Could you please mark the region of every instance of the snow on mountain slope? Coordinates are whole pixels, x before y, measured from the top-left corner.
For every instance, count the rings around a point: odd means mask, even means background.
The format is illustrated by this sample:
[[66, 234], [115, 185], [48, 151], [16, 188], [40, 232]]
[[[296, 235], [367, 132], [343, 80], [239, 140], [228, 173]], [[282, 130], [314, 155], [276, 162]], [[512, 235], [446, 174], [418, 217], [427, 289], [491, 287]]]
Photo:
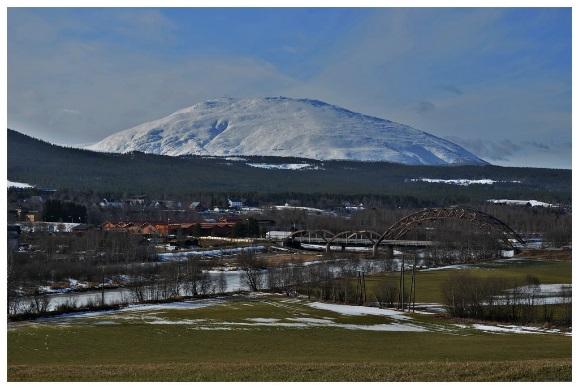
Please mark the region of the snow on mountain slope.
[[95, 151], [122, 153], [137, 151], [174, 156], [188, 154], [221, 156], [242, 155], [285, 156], [303, 157], [320, 160], [343, 159], [374, 161], [388, 161], [406, 164], [425, 165], [462, 164], [485, 164], [487, 163], [456, 144], [405, 125], [357, 113], [316, 100], [277, 97], [273, 98], [238, 99], [224, 98], [202, 102], [176, 112], [166, 117], [116, 133], [86, 148]]

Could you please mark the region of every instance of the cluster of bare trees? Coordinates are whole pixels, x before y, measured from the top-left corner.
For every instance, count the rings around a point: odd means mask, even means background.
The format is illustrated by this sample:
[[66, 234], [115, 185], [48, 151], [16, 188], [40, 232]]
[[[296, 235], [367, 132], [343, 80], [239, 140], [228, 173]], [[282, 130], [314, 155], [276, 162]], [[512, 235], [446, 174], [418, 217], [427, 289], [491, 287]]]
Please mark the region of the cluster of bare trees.
[[13, 295], [8, 297], [8, 314], [13, 315], [19, 313], [39, 314], [43, 314], [47, 312], [49, 307], [49, 300], [47, 296], [39, 293], [36, 293], [28, 299], [23, 299]]
[[250, 254], [243, 254], [244, 258], [241, 267], [244, 271], [242, 281], [252, 290], [266, 289], [272, 292], [283, 293], [289, 296], [295, 296], [299, 294], [322, 301], [329, 301], [337, 303], [356, 304], [364, 304], [367, 300], [364, 276], [372, 271], [382, 271], [390, 269], [391, 261], [379, 263], [364, 261], [357, 258], [335, 261], [329, 256], [320, 262], [304, 265], [287, 265], [268, 269], [265, 271], [262, 263]]
[[153, 247], [141, 237], [120, 232], [89, 231], [80, 235], [68, 233], [55, 234], [47, 233], [39, 233], [23, 234], [21, 242], [29, 245], [29, 250], [9, 252], [9, 283], [15, 287], [34, 288], [39, 285], [44, 285], [48, 282], [57, 282], [71, 278], [84, 281], [95, 282], [101, 282], [103, 266], [107, 274], [128, 274], [133, 263], [150, 263], [156, 260], [156, 255]]
[[510, 279], [491, 277], [477, 277], [463, 273], [459, 273], [449, 276], [442, 288], [446, 307], [449, 314], [455, 317], [472, 318], [476, 319], [518, 323], [542, 322], [546, 323], [557, 322], [568, 325], [571, 323], [571, 297], [570, 290], [562, 290], [558, 297], [561, 301], [557, 304], [550, 304], [541, 293], [540, 282], [536, 277], [529, 276], [522, 282], [518, 279]]
[[376, 291], [375, 296], [376, 301], [379, 307], [384, 308], [395, 308], [400, 307], [400, 301], [404, 304], [404, 308], [408, 308], [411, 301], [411, 288], [405, 288], [403, 292], [404, 294], [403, 298], [401, 298], [401, 292], [400, 283], [393, 280], [387, 280], [380, 285], [379, 285]]
[[265, 263], [252, 252], [246, 251], [237, 255], [237, 263], [243, 272], [242, 275], [242, 282], [252, 291], [257, 291], [263, 288], [264, 283]]
[[158, 267], [157, 271], [149, 276], [140, 276], [130, 281], [129, 287], [133, 301], [138, 302], [156, 302], [172, 300], [185, 296], [197, 297], [225, 293], [227, 289], [227, 281], [224, 272], [220, 272], [217, 277], [210, 277], [208, 271], [212, 266], [211, 261], [203, 261], [198, 259], [190, 258], [183, 262], [166, 263]]

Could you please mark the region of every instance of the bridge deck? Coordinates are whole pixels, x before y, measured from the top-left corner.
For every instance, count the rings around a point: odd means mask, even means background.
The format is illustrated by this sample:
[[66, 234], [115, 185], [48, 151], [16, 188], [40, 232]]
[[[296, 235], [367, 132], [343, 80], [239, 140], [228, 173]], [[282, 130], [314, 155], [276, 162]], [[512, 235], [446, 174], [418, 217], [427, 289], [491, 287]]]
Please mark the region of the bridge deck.
[[[408, 240], [382, 240], [379, 245], [402, 247], [420, 247], [435, 246], [438, 242], [430, 241]], [[330, 245], [363, 246], [373, 246], [375, 242], [369, 239], [356, 239], [338, 238], [331, 241]], [[292, 240], [296, 242], [302, 243], [321, 244], [326, 245], [329, 240], [318, 237], [309, 237], [294, 237]]]

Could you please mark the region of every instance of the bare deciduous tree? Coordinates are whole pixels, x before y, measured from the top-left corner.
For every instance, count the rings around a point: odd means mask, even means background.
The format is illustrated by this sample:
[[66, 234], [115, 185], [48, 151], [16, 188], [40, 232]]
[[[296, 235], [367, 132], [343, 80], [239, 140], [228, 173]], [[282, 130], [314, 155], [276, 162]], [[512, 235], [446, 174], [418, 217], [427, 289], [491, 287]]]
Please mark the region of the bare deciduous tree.
[[265, 267], [264, 262], [257, 257], [254, 253], [249, 251], [241, 252], [237, 257], [237, 262], [239, 266], [243, 271], [242, 278], [242, 282], [248, 286], [251, 291], [257, 291], [262, 288], [263, 284], [263, 271]]

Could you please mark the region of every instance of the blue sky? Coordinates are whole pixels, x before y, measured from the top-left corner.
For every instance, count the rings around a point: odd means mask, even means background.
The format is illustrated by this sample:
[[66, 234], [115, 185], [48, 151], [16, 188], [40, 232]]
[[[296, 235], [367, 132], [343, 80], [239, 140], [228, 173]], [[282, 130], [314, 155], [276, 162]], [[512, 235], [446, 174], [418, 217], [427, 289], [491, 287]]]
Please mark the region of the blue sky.
[[241, 97], [282, 96], [315, 98], [356, 111], [408, 124], [456, 142], [489, 161], [501, 165], [559, 167], [571, 167], [571, 9], [540, 8], [530, 9], [404, 9], [298, 9], [53, 9], [10, 9], [8, 13], [8, 121], [11, 128], [58, 143], [77, 144], [94, 142], [112, 133], [167, 114], [202, 100], [223, 96]]

